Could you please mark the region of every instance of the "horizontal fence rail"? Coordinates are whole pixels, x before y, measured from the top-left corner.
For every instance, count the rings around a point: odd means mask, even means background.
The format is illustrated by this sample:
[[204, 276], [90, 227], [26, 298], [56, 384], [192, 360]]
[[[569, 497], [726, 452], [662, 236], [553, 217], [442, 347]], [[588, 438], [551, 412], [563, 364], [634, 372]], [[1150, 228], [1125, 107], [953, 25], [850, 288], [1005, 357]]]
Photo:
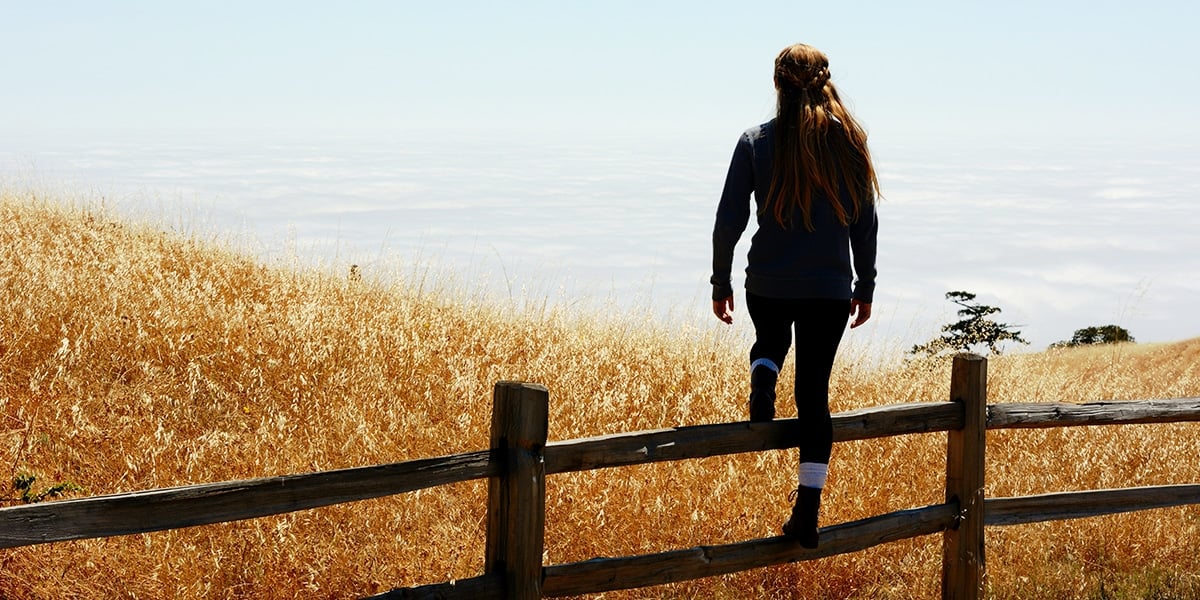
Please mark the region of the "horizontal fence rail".
[[[758, 423], [745, 422], [681, 427], [610, 435], [549, 443], [546, 448], [546, 472], [550, 474], [660, 462], [702, 458], [724, 455], [793, 448], [799, 445], [799, 424], [795, 418]], [[957, 404], [950, 402], [936, 403], [917, 403], [869, 408], [833, 415], [833, 440], [837, 442], [950, 430], [962, 426], [962, 410]]]
[[495, 475], [500, 471], [490, 460], [490, 451], [480, 451], [438, 458], [314, 473], [176, 487], [0, 508], [0, 549], [51, 542], [134, 534], [248, 519], [386, 496]]
[[[0, 508], [0, 548], [142, 533], [255, 518], [386, 496], [495, 476], [502, 471], [490, 458], [491, 451], [486, 450], [435, 458], [314, 473], [195, 485]], [[782, 419], [767, 423], [737, 423], [691, 426], [548, 443], [544, 451], [547, 474], [796, 447], [798, 426], [795, 419]], [[910, 404], [840, 413], [834, 417], [834, 439], [840, 441], [948, 430], [961, 423], [961, 410], [949, 402]]]
[[1091, 517], [1128, 512], [1193, 504], [1200, 504], [1200, 485], [1188, 484], [1054, 493], [1031, 496], [1007, 498], [990, 498], [985, 500], [985, 524], [990, 525], [1012, 525]]
[[[585, 561], [545, 567], [543, 593], [549, 597], [559, 597], [658, 585], [719, 575], [768, 566], [816, 559], [863, 550], [881, 544], [936, 533], [952, 525], [957, 517], [957, 505], [944, 504], [900, 511], [821, 529], [821, 543], [818, 549], [805, 549], [789, 539], [781, 536], [730, 544], [698, 547], [639, 556], [593, 559]], [[391, 591], [371, 597], [377, 599], [501, 598], [497, 593], [498, 579], [488, 574], [471, 579]]]
[[491, 449], [442, 457], [316, 473], [187, 486], [0, 508], [0, 548], [140, 533], [253, 518], [381, 497], [482, 478], [489, 479], [488, 540], [484, 573], [478, 577], [387, 592], [375, 598], [529, 598], [583, 594], [664, 584], [858, 551], [881, 544], [943, 531], [943, 595], [958, 598], [978, 598], [984, 569], [982, 527], [1060, 520], [1200, 503], [1200, 485], [1190, 484], [1055, 493], [1011, 498], [983, 498], [982, 465], [986, 430], [1200, 421], [1200, 398], [1072, 404], [1047, 402], [986, 404], [986, 360], [967, 354], [955, 358], [950, 402], [924, 402], [863, 409], [833, 415], [834, 442], [948, 431], [946, 502], [821, 528], [819, 549], [806, 550], [789, 538], [777, 537], [636, 556], [606, 557], [558, 565], [540, 565], [544, 522], [544, 477], [550, 474], [793, 448], [799, 443], [796, 419], [689, 426], [552, 442], [545, 442], [545, 388], [511, 381], [496, 385]]
[[988, 406], [988, 429], [1029, 428], [1130, 424], [1146, 424], [1200, 421], [1200, 398], [1182, 398], [1127, 401], [1112, 401], [1075, 404], [1067, 403], [1002, 403]]
[[820, 547], [809, 550], [782, 536], [723, 545], [707, 546], [640, 556], [598, 559], [546, 567], [544, 590], [547, 596], [564, 596], [665, 584], [730, 573], [767, 566], [815, 559], [863, 550], [881, 544], [936, 533], [952, 526], [957, 517], [958, 505], [942, 504], [923, 508], [898, 511], [857, 521], [822, 528]]

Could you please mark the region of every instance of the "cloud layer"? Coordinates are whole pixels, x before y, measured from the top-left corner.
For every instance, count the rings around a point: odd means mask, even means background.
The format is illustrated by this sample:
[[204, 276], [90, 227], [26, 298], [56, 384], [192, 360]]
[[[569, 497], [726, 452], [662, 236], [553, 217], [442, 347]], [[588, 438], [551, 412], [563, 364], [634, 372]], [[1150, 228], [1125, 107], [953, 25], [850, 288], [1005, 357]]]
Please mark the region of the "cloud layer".
[[[352, 263], [378, 273], [406, 273], [419, 264], [500, 296], [617, 306], [618, 310], [651, 310], [666, 318], [706, 322], [712, 218], [735, 133], [725, 145], [708, 140], [582, 139], [532, 135], [508, 139], [418, 134], [362, 139], [280, 139], [234, 142], [215, 138], [184, 143], [162, 138], [140, 142], [46, 145], [23, 139], [0, 145], [0, 175], [12, 182], [33, 180], [91, 190], [124, 211], [153, 215], [186, 228], [248, 233], [266, 259], [292, 253], [339, 270]], [[1113, 146], [1027, 148], [1017, 144], [959, 148], [944, 143], [883, 141], [874, 147], [886, 199], [881, 203], [880, 273], [874, 335], [903, 345], [931, 337], [954, 313], [942, 294], [960, 289], [976, 292], [984, 303], [1003, 307], [1002, 320], [1018, 325], [1037, 348], [1070, 336], [1076, 328], [1111, 323], [1128, 328], [1140, 341], [1167, 341], [1200, 335], [1200, 315], [1185, 309], [1200, 290], [1200, 219], [1191, 202], [1199, 190], [1196, 155], [1181, 156], [1178, 150]], [[744, 257], [750, 230], [738, 252]]]

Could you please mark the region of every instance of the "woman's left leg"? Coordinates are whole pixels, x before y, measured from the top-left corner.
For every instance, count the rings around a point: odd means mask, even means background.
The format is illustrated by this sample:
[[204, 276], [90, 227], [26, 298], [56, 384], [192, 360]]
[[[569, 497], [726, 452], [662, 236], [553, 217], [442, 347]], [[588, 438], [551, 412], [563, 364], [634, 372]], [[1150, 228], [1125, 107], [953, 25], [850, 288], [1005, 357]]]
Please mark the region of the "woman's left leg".
[[814, 548], [818, 545], [818, 516], [821, 492], [825, 484], [832, 447], [832, 424], [828, 401], [829, 382], [836, 353], [848, 319], [850, 304], [848, 300], [808, 299], [795, 301], [796, 362], [795, 398], [801, 435], [800, 442], [800, 460], [796, 501], [791, 517], [783, 527], [784, 533], [798, 538], [803, 547]]
[[795, 312], [796, 365], [795, 370], [795, 399], [801, 432], [800, 459], [802, 463], [828, 464], [832, 447], [832, 424], [829, 406], [829, 382], [835, 357], [849, 317], [849, 301], [832, 299], [806, 299], [797, 301]]

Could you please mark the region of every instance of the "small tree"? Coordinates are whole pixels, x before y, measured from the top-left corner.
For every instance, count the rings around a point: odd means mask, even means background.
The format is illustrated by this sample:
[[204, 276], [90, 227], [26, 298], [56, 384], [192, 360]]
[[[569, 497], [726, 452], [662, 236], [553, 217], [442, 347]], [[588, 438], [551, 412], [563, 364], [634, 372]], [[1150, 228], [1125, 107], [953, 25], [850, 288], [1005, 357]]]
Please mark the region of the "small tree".
[[1000, 343], [1007, 341], [1029, 344], [1012, 325], [1005, 323], [998, 323], [987, 316], [1001, 312], [1001, 308], [979, 304], [975, 301], [976, 295], [965, 291], [952, 291], [946, 293], [946, 298], [961, 307], [957, 312], [961, 320], [943, 326], [941, 335], [924, 344], [914, 346], [908, 353], [913, 354], [937, 355], [950, 351], [970, 351], [973, 346], [986, 345], [989, 351], [997, 355], [1001, 354]]
[[1109, 344], [1123, 342], [1134, 342], [1135, 340], [1128, 330], [1113, 324], [1101, 326], [1092, 326], [1076, 330], [1070, 340], [1056, 342], [1050, 346], [1054, 348], [1071, 347], [1099, 344]]

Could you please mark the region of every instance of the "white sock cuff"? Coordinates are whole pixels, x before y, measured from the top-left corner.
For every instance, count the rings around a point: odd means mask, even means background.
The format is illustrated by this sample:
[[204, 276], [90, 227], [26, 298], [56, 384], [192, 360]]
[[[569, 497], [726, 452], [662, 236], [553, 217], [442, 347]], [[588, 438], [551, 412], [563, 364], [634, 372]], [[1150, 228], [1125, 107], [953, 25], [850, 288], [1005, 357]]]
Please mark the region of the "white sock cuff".
[[765, 366], [777, 374], [779, 373], [779, 366], [777, 365], [771, 360], [767, 358], [759, 358], [751, 363], [750, 370], [752, 373], [757, 366]]
[[828, 470], [828, 465], [824, 463], [802, 462], [799, 466], [799, 485], [810, 488], [815, 488], [820, 489], [824, 487], [827, 478]]

